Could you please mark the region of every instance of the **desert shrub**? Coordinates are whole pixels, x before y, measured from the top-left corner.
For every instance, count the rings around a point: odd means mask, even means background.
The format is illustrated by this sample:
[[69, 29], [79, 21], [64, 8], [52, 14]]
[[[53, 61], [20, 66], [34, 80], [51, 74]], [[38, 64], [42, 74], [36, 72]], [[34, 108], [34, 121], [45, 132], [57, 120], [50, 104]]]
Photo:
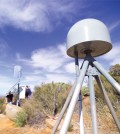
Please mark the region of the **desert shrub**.
[[17, 127], [23, 127], [27, 122], [27, 116], [25, 111], [20, 111], [22, 112], [18, 112], [16, 117], [14, 121]]
[[45, 115], [42, 109], [40, 102], [35, 100], [33, 97], [31, 100], [26, 100], [22, 106], [25, 111], [27, 115], [27, 124], [31, 125], [29, 126], [34, 125], [39, 125], [44, 123]]
[[44, 84], [43, 83], [41, 87], [35, 87], [35, 91], [33, 95], [34, 100], [37, 102], [39, 102], [39, 104], [44, 113], [52, 115], [54, 115], [60, 111], [63, 106], [64, 103], [68, 94], [69, 90], [71, 86], [70, 84], [61, 83], [57, 83], [51, 82], [53, 83]]

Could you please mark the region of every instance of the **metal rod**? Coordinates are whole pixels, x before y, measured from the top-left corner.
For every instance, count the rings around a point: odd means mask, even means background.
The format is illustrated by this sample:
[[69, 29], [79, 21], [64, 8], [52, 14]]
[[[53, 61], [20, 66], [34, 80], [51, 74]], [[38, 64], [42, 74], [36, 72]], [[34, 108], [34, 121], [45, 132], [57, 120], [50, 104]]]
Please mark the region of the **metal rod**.
[[79, 114], [80, 128], [80, 134], [84, 134], [84, 123], [83, 118], [82, 105], [82, 98], [81, 91], [80, 91], [78, 103], [79, 103]]
[[18, 91], [17, 100], [17, 104], [16, 104], [18, 107], [19, 103], [19, 93], [20, 93], [19, 89], [20, 85], [18, 81]]
[[101, 90], [104, 96], [106, 102], [110, 111], [117, 126], [120, 133], [120, 123], [118, 119], [114, 110], [114, 108], [113, 108], [108, 96], [104, 87], [99, 76], [96, 76], [95, 78], [99, 87]]
[[70, 103], [66, 114], [65, 119], [62, 126], [60, 133], [61, 134], [66, 134], [68, 129], [69, 124], [73, 113], [76, 102], [78, 98], [79, 92], [80, 94], [80, 89], [81, 89], [85, 74], [88, 67], [89, 61], [87, 60], [85, 60], [82, 67], [79, 77], [77, 81], [77, 82], [73, 96]]
[[88, 83], [90, 94], [90, 107], [91, 105], [90, 109], [91, 107], [91, 112], [92, 122], [93, 134], [98, 134], [98, 127], [97, 122], [96, 111], [96, 107], [95, 96], [94, 89], [93, 76], [89, 75], [88, 79]]
[[118, 92], [120, 95], [120, 86], [109, 74], [97, 61], [93, 61], [94, 66], [101, 72], [112, 85]]
[[76, 54], [75, 61], [75, 68], [76, 74], [76, 78], [79, 77], [80, 71], [79, 67], [78, 56]]
[[[83, 118], [82, 105], [82, 101], [81, 90], [78, 98], [79, 112], [79, 120], [80, 130], [80, 134], [84, 134], [84, 125]], [[78, 58], [78, 53], [76, 53], [75, 60], [75, 66], [76, 74], [76, 78], [77, 80], [80, 73], [79, 65]]]
[[61, 121], [63, 116], [66, 111], [72, 97], [74, 92], [75, 87], [77, 82], [75, 81], [69, 93], [65, 103], [59, 115], [58, 119], [55, 124], [54, 126], [51, 134], [55, 134], [56, 131]]

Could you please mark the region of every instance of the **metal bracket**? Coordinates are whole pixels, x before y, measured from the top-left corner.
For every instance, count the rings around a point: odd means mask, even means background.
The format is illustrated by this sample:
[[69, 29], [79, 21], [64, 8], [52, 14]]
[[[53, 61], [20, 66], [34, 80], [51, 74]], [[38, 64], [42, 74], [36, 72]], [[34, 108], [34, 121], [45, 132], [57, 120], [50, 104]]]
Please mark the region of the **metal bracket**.
[[91, 66], [90, 64], [87, 70], [86, 75], [86, 76], [90, 76], [90, 75], [94, 76], [98, 75], [99, 77], [100, 73], [96, 68]]

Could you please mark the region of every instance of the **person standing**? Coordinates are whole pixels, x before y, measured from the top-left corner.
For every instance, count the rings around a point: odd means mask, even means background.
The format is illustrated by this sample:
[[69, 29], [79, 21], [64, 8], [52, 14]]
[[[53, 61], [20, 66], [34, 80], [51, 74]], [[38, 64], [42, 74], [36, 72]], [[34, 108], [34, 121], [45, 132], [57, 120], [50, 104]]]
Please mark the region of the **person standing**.
[[7, 103], [12, 104], [13, 98], [13, 93], [12, 95], [11, 90], [7, 96], [6, 95]]
[[30, 86], [26, 86], [25, 97], [27, 100], [31, 95], [32, 93], [30, 88], [28, 87]]

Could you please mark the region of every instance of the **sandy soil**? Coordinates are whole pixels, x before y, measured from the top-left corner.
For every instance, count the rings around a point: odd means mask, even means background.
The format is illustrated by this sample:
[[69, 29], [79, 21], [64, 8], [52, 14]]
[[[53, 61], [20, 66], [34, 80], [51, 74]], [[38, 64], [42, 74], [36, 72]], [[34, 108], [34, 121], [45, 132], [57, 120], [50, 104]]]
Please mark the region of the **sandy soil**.
[[50, 134], [51, 130], [52, 129], [47, 128], [47, 127], [43, 129], [41, 129], [41, 130], [28, 127], [24, 127], [20, 128], [16, 127], [15, 126], [14, 122], [8, 119], [5, 115], [1, 114], [0, 115], [0, 134]]

